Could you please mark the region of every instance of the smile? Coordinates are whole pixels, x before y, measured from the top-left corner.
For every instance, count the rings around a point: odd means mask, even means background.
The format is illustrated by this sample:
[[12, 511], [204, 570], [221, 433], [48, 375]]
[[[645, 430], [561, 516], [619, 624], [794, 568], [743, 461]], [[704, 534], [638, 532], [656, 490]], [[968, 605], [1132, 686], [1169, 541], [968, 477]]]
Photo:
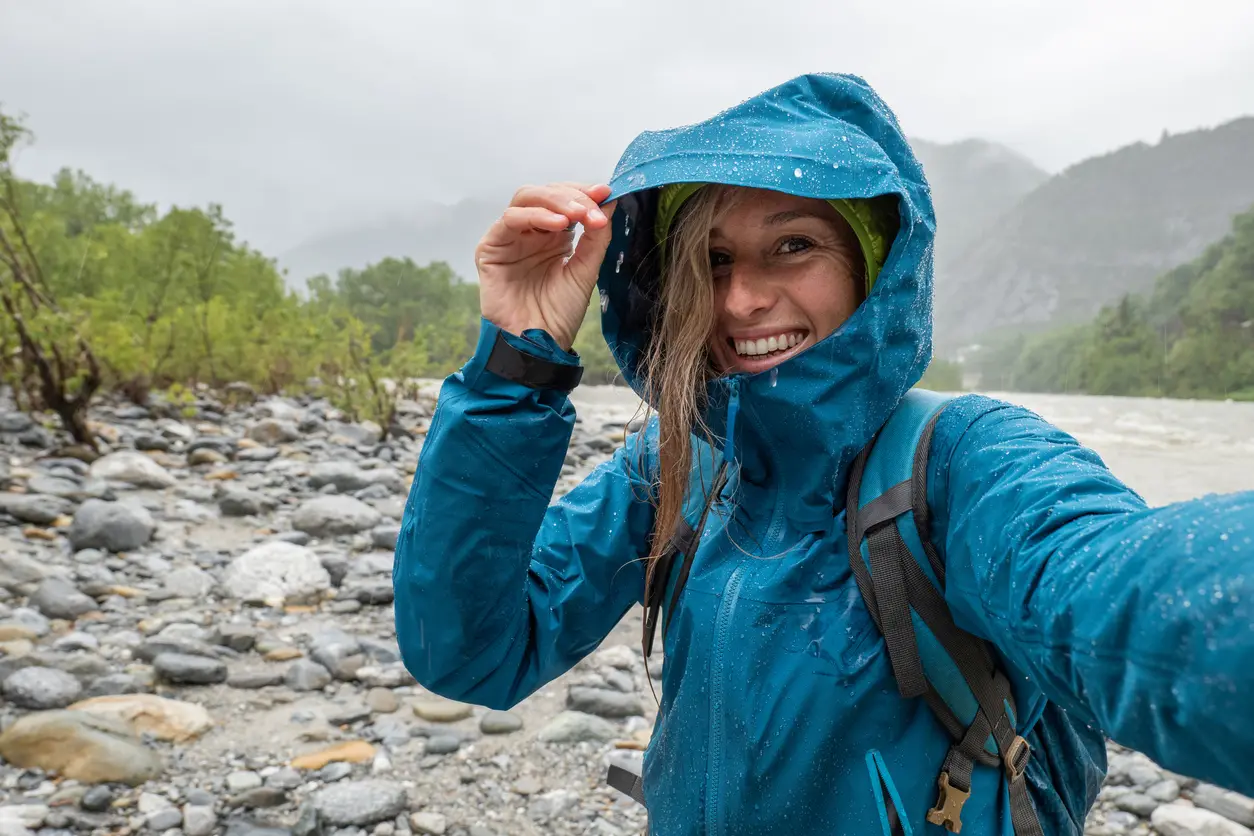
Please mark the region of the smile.
[[729, 342], [734, 348], [737, 355], [743, 357], [750, 357], [767, 356], [786, 352], [804, 340], [806, 331], [793, 331], [763, 338], [742, 340], [729, 338]]

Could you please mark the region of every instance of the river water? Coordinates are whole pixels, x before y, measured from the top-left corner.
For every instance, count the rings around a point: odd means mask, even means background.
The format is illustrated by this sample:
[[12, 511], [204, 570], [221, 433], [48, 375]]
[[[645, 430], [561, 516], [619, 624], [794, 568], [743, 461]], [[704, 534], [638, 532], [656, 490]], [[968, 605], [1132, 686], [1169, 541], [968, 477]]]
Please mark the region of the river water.
[[[1097, 451], [1113, 473], [1155, 506], [1215, 493], [1254, 490], [1254, 403], [988, 392], [989, 396], [1027, 407]], [[571, 396], [584, 421], [623, 422], [639, 410], [639, 399], [626, 387], [580, 386]]]

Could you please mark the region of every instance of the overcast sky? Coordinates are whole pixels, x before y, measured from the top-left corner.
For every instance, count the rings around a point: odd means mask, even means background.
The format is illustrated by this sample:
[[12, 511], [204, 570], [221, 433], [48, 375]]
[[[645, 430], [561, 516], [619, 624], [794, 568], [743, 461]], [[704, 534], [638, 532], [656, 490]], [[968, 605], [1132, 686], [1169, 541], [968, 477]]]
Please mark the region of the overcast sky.
[[799, 73], [828, 70], [859, 73], [882, 93], [911, 136], [945, 142], [973, 136], [1004, 142], [1051, 171], [1136, 140], [1221, 123], [1254, 110], [1254, 3], [1249, 0], [934, 0], [774, 2], [684, 0], [484, 1], [280, 0], [0, 0], [0, 108], [25, 114], [39, 141], [23, 153], [19, 168], [29, 176], [44, 177], [64, 165], [79, 167], [164, 205], [221, 202], [243, 236], [274, 255], [322, 230], [434, 200], [507, 195], [520, 183], [553, 179], [606, 179], [624, 146], [638, 131], [693, 122]]

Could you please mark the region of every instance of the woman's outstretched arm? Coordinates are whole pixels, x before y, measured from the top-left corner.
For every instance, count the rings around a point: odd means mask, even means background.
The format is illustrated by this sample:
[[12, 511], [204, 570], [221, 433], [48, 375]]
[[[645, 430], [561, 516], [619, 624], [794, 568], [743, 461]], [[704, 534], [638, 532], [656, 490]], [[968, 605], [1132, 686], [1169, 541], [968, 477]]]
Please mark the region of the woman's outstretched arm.
[[974, 396], [951, 405], [938, 423], [930, 473], [947, 571], [946, 596], [959, 626], [993, 641], [1012, 663], [1072, 715], [1172, 769], [1248, 793], [1254, 790], [1254, 634], [1254, 493], [1214, 496], [1153, 509], [1109, 472], [1098, 455], [1029, 411]]

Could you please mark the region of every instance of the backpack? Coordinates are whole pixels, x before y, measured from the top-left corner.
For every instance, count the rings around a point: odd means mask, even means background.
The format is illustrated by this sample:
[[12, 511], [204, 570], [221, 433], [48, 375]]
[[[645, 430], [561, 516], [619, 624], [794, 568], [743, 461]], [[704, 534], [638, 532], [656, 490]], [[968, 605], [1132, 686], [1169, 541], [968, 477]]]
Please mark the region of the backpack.
[[[853, 462], [846, 495], [846, 522], [851, 568], [864, 602], [884, 640], [899, 692], [906, 699], [923, 698], [953, 742], [938, 773], [938, 800], [925, 819], [957, 835], [962, 829], [961, 810], [970, 796], [972, 772], [976, 764], [1003, 768], [1007, 781], [1015, 836], [1043, 836], [1024, 778], [1031, 748], [1016, 729], [1017, 711], [1010, 684], [988, 643], [956, 626], [944, 598], [945, 568], [930, 538], [930, 512], [927, 502], [927, 465], [933, 429], [949, 397], [925, 390], [913, 389]], [[712, 502], [726, 482], [726, 465], [715, 469], [713, 451], [706, 445], [697, 445], [683, 517], [645, 590], [644, 653], [650, 655], [659, 618], [664, 630], [679, 599]], [[608, 783], [643, 804], [642, 777], [616, 764], [609, 768]], [[905, 832], [890, 803], [890, 824], [893, 832]]]

